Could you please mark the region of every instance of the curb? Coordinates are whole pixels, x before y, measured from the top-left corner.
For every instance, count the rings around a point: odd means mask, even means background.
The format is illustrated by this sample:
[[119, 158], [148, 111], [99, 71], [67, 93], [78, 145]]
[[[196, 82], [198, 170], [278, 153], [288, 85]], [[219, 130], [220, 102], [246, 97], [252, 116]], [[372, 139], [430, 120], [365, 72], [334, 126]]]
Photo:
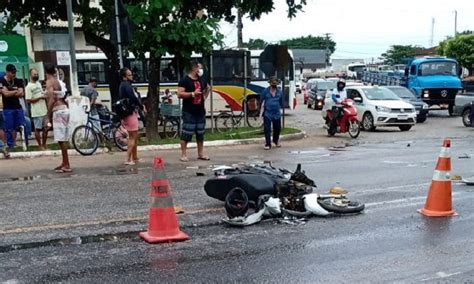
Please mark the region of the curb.
[[[235, 139], [231, 140], [227, 140], [205, 141], [203, 146], [210, 147], [228, 146], [241, 145], [246, 145], [264, 143], [264, 137], [260, 138], [243, 139], [239, 140]], [[21, 152], [10, 152], [11, 156], [10, 159], [19, 158], [31, 158], [38, 157], [59, 156], [61, 155], [60, 150], [54, 150], [49, 151], [43, 151]], [[168, 144], [166, 145], [156, 145], [138, 146], [138, 151], [145, 151], [168, 150], [175, 150], [180, 149], [180, 144]], [[281, 141], [285, 141], [298, 140], [303, 139], [306, 135], [306, 131], [301, 131], [301, 132], [293, 134], [282, 135], [280, 139]], [[78, 152], [73, 149], [69, 149], [67, 153], [71, 156], [81, 156]], [[99, 148], [94, 155], [106, 153], [108, 152], [108, 148]], [[188, 144], [188, 148], [196, 148], [197, 144], [194, 142]], [[2, 155], [0, 160], [5, 159]]]

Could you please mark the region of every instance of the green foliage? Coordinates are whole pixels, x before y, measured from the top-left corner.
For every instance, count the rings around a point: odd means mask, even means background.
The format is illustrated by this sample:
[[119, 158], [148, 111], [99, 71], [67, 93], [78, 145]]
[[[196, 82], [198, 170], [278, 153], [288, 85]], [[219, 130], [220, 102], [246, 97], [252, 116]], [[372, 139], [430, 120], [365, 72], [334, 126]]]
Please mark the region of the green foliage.
[[404, 64], [404, 58], [409, 58], [414, 57], [417, 48], [416, 46], [408, 45], [393, 45], [386, 51], [388, 52], [381, 54], [384, 59], [385, 64], [391, 65], [398, 64]]
[[248, 43], [244, 43], [244, 46], [251, 50], [255, 50], [264, 49], [268, 44], [267, 42], [262, 39], [252, 39], [250, 38]]
[[474, 69], [474, 34], [472, 33], [467, 32], [458, 34], [455, 38], [449, 38], [446, 40], [439, 43], [438, 53], [445, 56], [456, 59], [460, 65], [469, 69], [471, 74]]
[[281, 41], [280, 44], [287, 45], [289, 49], [324, 49], [329, 48], [331, 55], [335, 50], [336, 44], [329, 36], [329, 38], [318, 36], [314, 37], [314, 36], [309, 35], [305, 37], [300, 37]]

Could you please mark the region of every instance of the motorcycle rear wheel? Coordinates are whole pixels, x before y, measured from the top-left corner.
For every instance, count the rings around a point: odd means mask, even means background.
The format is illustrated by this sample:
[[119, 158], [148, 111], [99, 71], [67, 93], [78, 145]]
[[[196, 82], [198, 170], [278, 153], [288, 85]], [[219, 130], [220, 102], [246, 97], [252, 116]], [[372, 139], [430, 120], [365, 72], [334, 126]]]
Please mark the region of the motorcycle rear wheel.
[[346, 199], [336, 198], [328, 198], [324, 199], [318, 199], [318, 204], [322, 207], [327, 211], [339, 214], [350, 214], [359, 213], [365, 209], [365, 204], [359, 202], [351, 201]]

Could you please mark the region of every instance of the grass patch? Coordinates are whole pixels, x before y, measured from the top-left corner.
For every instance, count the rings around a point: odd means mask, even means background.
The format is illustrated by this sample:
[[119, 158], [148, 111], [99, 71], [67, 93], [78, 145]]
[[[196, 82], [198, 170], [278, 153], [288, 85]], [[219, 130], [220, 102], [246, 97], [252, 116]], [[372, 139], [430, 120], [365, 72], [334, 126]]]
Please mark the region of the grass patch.
[[[205, 141], [228, 140], [239, 139], [245, 139], [260, 138], [265, 136], [262, 128], [258, 129], [247, 127], [243, 127], [234, 129], [226, 133], [220, 133], [216, 131], [212, 134], [210, 130], [206, 130]], [[174, 139], [164, 138], [159, 139], [155, 139], [150, 141], [139, 141], [139, 145], [159, 145], [174, 144], [179, 143], [180, 139], [178, 138]], [[281, 135], [284, 135], [300, 133], [301, 131], [298, 129], [286, 127], [287, 128], [282, 129]], [[193, 141], [195, 141], [195, 137], [193, 137]]]

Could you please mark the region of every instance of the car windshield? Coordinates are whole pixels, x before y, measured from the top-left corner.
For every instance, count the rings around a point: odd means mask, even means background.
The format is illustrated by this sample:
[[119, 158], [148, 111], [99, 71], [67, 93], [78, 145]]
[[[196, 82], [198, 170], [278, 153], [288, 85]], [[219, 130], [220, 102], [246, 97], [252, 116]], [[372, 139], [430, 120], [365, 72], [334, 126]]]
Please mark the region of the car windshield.
[[406, 99], [414, 99], [415, 97], [412, 92], [411, 93], [408, 89], [399, 87], [396, 87], [392, 88], [386, 88], [393, 92], [398, 96], [401, 98]]
[[325, 82], [319, 82], [318, 85], [318, 90], [329, 90], [327, 89], [331, 90], [335, 88], [336, 88], [336, 82], [334, 81], [327, 81]]
[[400, 100], [400, 98], [394, 93], [384, 88], [368, 88], [363, 90], [366, 96], [369, 100]]
[[457, 76], [456, 68], [457, 69], [456, 63], [444, 61], [444, 62], [439, 61], [437, 62], [432, 62], [422, 63], [420, 66], [420, 75], [423, 76], [442, 75]]

